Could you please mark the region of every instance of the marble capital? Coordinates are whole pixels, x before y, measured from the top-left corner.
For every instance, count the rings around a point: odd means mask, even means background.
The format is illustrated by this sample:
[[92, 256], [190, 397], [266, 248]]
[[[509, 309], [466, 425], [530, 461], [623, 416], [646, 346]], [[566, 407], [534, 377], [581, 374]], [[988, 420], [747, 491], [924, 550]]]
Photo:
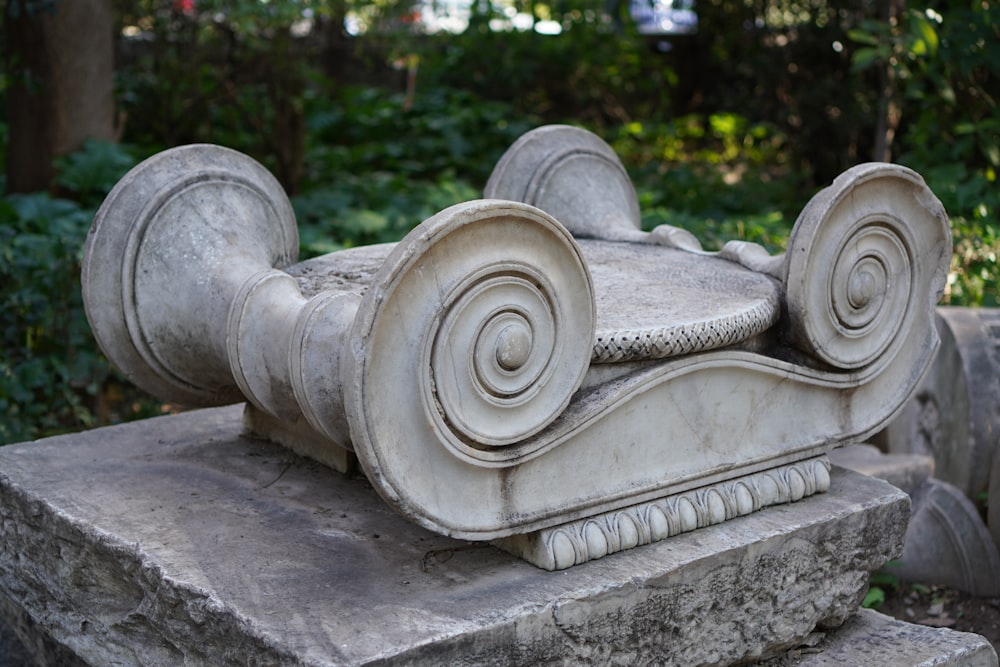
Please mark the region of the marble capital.
[[918, 174], [895, 164], [864, 164], [848, 170], [807, 204], [791, 232], [786, 254], [773, 256], [753, 244], [733, 242], [717, 252], [706, 251], [690, 233], [670, 226], [642, 232], [636, 193], [621, 163], [607, 144], [579, 127], [550, 126], [527, 133], [499, 160], [482, 199], [451, 206], [421, 223], [399, 243], [356, 248], [297, 263], [298, 236], [292, 208], [272, 175], [247, 156], [215, 145], [179, 147], [152, 157], [124, 177], [99, 210], [85, 248], [83, 285], [88, 318], [103, 350], [136, 384], [166, 400], [199, 407], [247, 401], [249, 427], [344, 471], [356, 464], [387, 503], [412, 520], [441, 534], [475, 540], [509, 540], [553, 530], [569, 536], [580, 522], [628, 511], [646, 516], [656, 504], [714, 489], [751, 489], [753, 481], [791, 469], [801, 478], [831, 448], [875, 433], [896, 413], [918, 385], [938, 345], [932, 312], [944, 286], [951, 249], [948, 216]]

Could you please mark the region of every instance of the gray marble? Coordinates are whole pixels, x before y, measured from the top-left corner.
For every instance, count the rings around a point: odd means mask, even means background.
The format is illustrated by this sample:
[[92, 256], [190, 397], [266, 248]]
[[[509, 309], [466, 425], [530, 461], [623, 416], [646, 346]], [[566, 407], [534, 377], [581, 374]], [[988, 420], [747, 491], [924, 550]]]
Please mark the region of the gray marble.
[[[826, 490], [826, 475], [810, 464], [838, 446], [880, 430], [916, 388], [938, 345], [932, 310], [944, 287], [952, 241], [945, 211], [919, 175], [899, 165], [872, 163], [850, 168], [807, 203], [790, 234], [787, 253], [771, 256], [761, 246], [732, 240], [718, 252], [706, 251], [688, 231], [668, 226], [641, 231], [637, 195], [618, 157], [600, 137], [579, 128], [549, 125], [525, 134], [500, 158], [481, 200], [459, 203], [426, 219], [398, 243], [359, 248], [296, 264], [297, 232], [291, 206], [272, 175], [249, 157], [215, 145], [182, 146], [153, 156], [126, 174], [96, 214], [84, 253], [82, 283], [88, 318], [104, 352], [133, 382], [168, 401], [200, 407], [247, 400], [246, 429], [346, 473], [359, 469], [387, 504], [417, 524], [450, 537], [500, 543], [542, 567], [568, 567], [598, 557]], [[702, 518], [683, 518], [703, 505]]]

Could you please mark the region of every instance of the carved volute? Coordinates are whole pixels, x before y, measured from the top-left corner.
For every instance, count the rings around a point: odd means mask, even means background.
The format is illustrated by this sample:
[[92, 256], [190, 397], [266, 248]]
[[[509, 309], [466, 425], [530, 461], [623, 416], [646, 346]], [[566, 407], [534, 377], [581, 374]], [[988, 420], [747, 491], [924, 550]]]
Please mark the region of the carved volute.
[[579, 127], [551, 126], [527, 133], [502, 157], [487, 185], [486, 199], [454, 205], [422, 222], [399, 243], [361, 247], [295, 263], [298, 241], [291, 205], [273, 178], [251, 158], [221, 147], [198, 145], [169, 150], [140, 164], [116, 186], [98, 213], [85, 250], [83, 285], [88, 317], [104, 351], [137, 385], [169, 401], [198, 406], [247, 400], [247, 428], [345, 471], [356, 461], [381, 497], [404, 515], [433, 531], [468, 539], [491, 540], [543, 567], [560, 568], [827, 489], [827, 450], [878, 431], [912, 393], [938, 345], [932, 309], [943, 289], [951, 246], [947, 217], [918, 174], [896, 165], [872, 164], [852, 168], [809, 202], [792, 231], [786, 254], [772, 256], [757, 245], [731, 241], [719, 252], [706, 251], [688, 231], [668, 226], [641, 231], [638, 201], [625, 169], [607, 144]]

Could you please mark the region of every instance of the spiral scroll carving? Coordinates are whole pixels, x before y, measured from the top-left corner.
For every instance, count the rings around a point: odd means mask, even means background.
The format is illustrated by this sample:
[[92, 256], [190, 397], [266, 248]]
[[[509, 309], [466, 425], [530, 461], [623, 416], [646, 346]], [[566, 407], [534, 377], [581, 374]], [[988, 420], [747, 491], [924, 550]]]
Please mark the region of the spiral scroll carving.
[[792, 343], [833, 367], [846, 370], [859, 369], [891, 357], [894, 349], [901, 344], [917, 309], [932, 305], [923, 301], [928, 293], [939, 294], [931, 285], [935, 278], [941, 283], [943, 269], [937, 265], [950, 241], [943, 209], [917, 174], [896, 165], [874, 164], [852, 168], [809, 203], [798, 220], [789, 243], [785, 281]]
[[[574, 241], [562, 226], [541, 210], [523, 204], [487, 200], [454, 206], [422, 224], [388, 260], [379, 286], [362, 306], [361, 322], [372, 316], [370, 343], [362, 383], [371, 390], [363, 396], [365, 420], [374, 431], [380, 431], [383, 411], [399, 421], [398, 405], [407, 401], [403, 395], [393, 398], [397, 385], [404, 394], [419, 386], [424, 410], [412, 416], [414, 429], [433, 428], [439, 441], [465, 460], [488, 465], [513, 461], [526, 454], [521, 443], [557, 419], [580, 384], [589, 364], [594, 331], [595, 310], [589, 273]], [[404, 352], [418, 338], [421, 351], [410, 356]]]
[[434, 339], [431, 361], [432, 391], [444, 417], [454, 430], [471, 443], [490, 446], [510, 444], [533, 434], [554, 417], [553, 410], [561, 410], [562, 396], [551, 396], [559, 387], [549, 381], [569, 345], [565, 309], [548, 278], [529, 266], [503, 262], [485, 268], [462, 283], [444, 307], [446, 313]]

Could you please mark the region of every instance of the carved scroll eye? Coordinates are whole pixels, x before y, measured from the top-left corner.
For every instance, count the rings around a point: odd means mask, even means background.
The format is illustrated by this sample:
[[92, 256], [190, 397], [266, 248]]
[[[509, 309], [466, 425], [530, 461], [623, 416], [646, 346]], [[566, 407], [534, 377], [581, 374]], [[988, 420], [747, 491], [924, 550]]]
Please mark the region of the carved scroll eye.
[[515, 372], [524, 366], [531, 354], [533, 338], [531, 330], [524, 322], [518, 321], [504, 327], [496, 339], [495, 350], [496, 362], [503, 371]]
[[[406, 422], [405, 430], [429, 431], [459, 459], [479, 465], [507, 465], [532, 454], [530, 439], [558, 418], [582, 382], [590, 361], [596, 315], [590, 275], [580, 251], [567, 230], [543, 211], [521, 203], [487, 200], [457, 205], [424, 222], [394, 250], [361, 305], [355, 338], [364, 341], [363, 364], [356, 369], [359, 379], [348, 387], [359, 389], [352, 404], [374, 433], [390, 422]], [[400, 407], [410, 402], [423, 410], [403, 415]], [[422, 401], [412, 401], [413, 388], [418, 387]], [[382, 434], [382, 442], [396, 435]]]
[[935, 301], [943, 287], [950, 250], [950, 233], [944, 209], [917, 174], [899, 165], [867, 164], [849, 170], [807, 204], [792, 233], [788, 249], [785, 281], [791, 340], [796, 346], [835, 368], [850, 370], [888, 361], [902, 343], [917, 311], [933, 305], [923, 301], [929, 293]]
[[530, 267], [506, 262], [487, 267], [459, 285], [459, 294], [446, 300], [447, 310], [441, 326], [435, 333], [430, 365], [434, 395], [448, 423], [474, 446], [497, 446], [516, 442], [532, 435], [544, 426], [552, 406], [549, 395], [554, 389], [550, 379], [567, 353], [566, 329], [571, 318], [549, 279]]

